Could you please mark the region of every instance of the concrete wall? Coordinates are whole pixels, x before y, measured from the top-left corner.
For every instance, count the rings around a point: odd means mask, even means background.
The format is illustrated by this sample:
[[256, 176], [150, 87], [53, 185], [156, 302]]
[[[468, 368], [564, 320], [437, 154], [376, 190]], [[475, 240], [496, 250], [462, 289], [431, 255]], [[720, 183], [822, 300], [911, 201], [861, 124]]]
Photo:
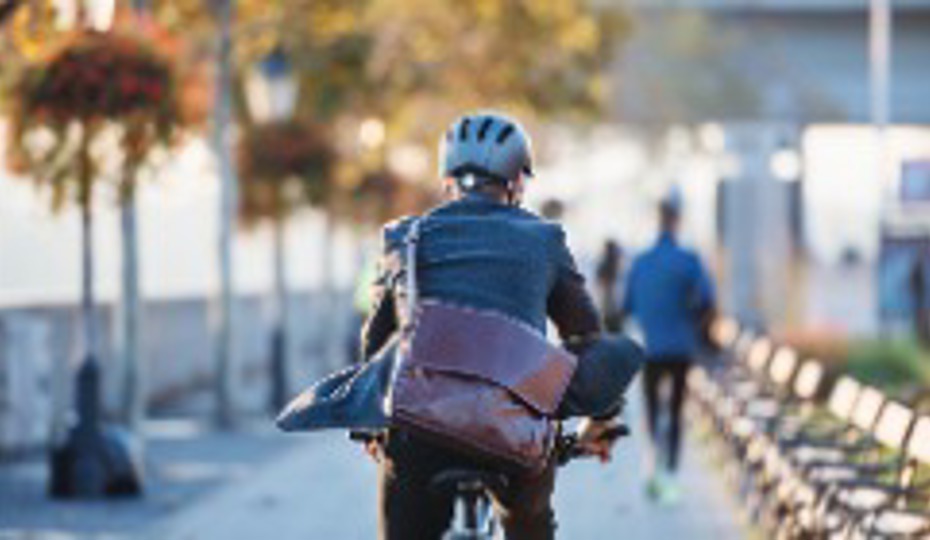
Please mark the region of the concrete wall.
[[[0, 309], [0, 455], [44, 444], [67, 424], [73, 397], [73, 376], [83, 350], [79, 311], [73, 304]], [[165, 403], [212, 383], [216, 358], [212, 336], [215, 304], [204, 299], [148, 301], [144, 306], [141, 345], [141, 362], [145, 373], [149, 405]], [[290, 330], [291, 370], [293, 391], [306, 384], [314, 377], [340, 365], [350, 324], [351, 304], [345, 291], [328, 296], [316, 291], [292, 296]], [[240, 297], [238, 301], [238, 321], [235, 334], [238, 354], [235, 398], [239, 409], [254, 409], [266, 405], [265, 382], [269, 349], [270, 299], [259, 297]], [[104, 305], [98, 309], [100, 340], [99, 353], [103, 376], [105, 410], [111, 417], [116, 413], [120, 397], [122, 370], [116, 350], [114, 335], [117, 320], [112, 306]]]

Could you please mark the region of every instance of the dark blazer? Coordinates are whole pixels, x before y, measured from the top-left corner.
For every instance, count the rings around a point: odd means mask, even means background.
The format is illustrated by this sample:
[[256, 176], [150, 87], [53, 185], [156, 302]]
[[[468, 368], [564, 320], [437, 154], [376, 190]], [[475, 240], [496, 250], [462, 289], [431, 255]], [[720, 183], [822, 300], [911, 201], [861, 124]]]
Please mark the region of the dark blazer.
[[[497, 312], [512, 317], [545, 333], [547, 317], [553, 321], [564, 343], [581, 344], [598, 336], [601, 331], [598, 313], [568, 248], [562, 227], [521, 208], [502, 204], [478, 195], [471, 195], [437, 208], [423, 217], [417, 260], [417, 279], [420, 296], [466, 307]], [[404, 298], [404, 245], [411, 221], [409, 217], [387, 225], [383, 232], [383, 251], [376, 288], [373, 314], [363, 332], [363, 357], [369, 357], [380, 349], [397, 328], [401, 317]]]
[[[567, 246], [562, 227], [517, 207], [501, 204], [476, 194], [436, 208], [423, 217], [417, 253], [417, 282], [421, 298], [504, 314], [545, 333], [547, 318], [555, 324], [564, 345], [578, 357], [578, 365], [558, 412], [558, 417], [581, 416], [607, 417], [617, 413], [623, 401], [623, 394], [642, 363], [642, 352], [636, 344], [624, 337], [608, 338], [601, 336], [600, 319]], [[381, 405], [393, 364], [397, 332], [403, 322], [406, 237], [413, 219], [407, 218], [387, 225], [383, 231], [383, 247], [375, 289], [374, 309], [363, 330], [362, 350], [366, 362], [320, 381], [292, 402], [277, 421], [284, 430], [307, 430], [327, 428], [381, 428], [389, 425]]]

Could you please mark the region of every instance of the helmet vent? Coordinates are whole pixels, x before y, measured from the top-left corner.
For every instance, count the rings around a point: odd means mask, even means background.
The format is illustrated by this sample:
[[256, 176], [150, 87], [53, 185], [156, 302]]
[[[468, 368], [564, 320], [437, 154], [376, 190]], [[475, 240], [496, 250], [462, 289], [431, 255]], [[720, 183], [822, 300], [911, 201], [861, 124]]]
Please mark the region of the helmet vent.
[[463, 141], [467, 138], [469, 126], [470, 126], [470, 118], [465, 118], [460, 125], [459, 134], [459, 139]]
[[509, 124], [503, 128], [499, 134], [496, 140], [497, 144], [503, 144], [511, 135], [514, 131], [515, 127], [511, 124]]
[[493, 118], [485, 118], [481, 125], [479, 129], [478, 136], [478, 140], [479, 142], [484, 140], [486, 136], [488, 131], [493, 124]]

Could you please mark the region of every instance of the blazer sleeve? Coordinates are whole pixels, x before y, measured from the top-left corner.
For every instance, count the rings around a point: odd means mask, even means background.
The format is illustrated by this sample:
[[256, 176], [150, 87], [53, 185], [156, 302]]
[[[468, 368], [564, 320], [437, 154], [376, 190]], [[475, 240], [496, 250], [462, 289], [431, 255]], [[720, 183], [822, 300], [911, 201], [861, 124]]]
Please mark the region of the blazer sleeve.
[[387, 224], [382, 231], [382, 244], [376, 279], [372, 285], [372, 310], [361, 331], [361, 357], [366, 361], [376, 354], [389, 342], [399, 326], [396, 305], [396, 284], [401, 272], [401, 260], [405, 223], [400, 221]]
[[585, 279], [578, 270], [573, 256], [568, 248], [564, 231], [558, 226], [553, 237], [552, 248], [555, 259], [553, 282], [547, 301], [547, 314], [555, 325], [563, 342], [571, 349], [576, 345], [581, 345], [599, 336], [602, 330], [599, 316], [594, 302], [585, 285]]

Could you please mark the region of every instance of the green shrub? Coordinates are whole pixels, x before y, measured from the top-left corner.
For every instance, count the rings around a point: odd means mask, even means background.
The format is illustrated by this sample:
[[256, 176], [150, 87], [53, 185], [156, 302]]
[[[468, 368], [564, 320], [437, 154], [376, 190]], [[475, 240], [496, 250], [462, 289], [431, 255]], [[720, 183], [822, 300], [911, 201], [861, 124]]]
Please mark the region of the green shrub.
[[888, 391], [923, 387], [930, 388], [930, 356], [914, 342], [899, 340], [897, 341], [865, 341], [854, 343], [850, 348], [846, 367], [848, 372], [861, 381], [869, 383]]

